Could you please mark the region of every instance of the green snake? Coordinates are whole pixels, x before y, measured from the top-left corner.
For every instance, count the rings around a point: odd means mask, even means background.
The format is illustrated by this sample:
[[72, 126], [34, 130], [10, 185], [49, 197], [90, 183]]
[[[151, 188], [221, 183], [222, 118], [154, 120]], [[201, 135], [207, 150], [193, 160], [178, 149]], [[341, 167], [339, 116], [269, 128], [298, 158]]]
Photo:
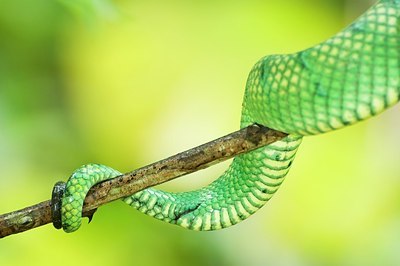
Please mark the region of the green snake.
[[[282, 140], [248, 153], [235, 157], [228, 169], [216, 180], [204, 188], [188, 192], [172, 193], [150, 188], [136, 193], [122, 200], [126, 203], [144, 213], [160, 220], [194, 230], [214, 230], [228, 227], [244, 220], [261, 208], [277, 191], [289, 170], [303, 136], [318, 134], [341, 128], [376, 115], [399, 101], [400, 97], [400, 0], [381, 0], [373, 6], [348, 27], [331, 38], [311, 48], [292, 54], [266, 56], [256, 63], [249, 75], [244, 96], [241, 120], [241, 128], [257, 123], [290, 134]], [[72, 232], [78, 229], [81, 224], [82, 206], [86, 195], [91, 186], [101, 181], [116, 177], [121, 173], [107, 166], [96, 164], [87, 164], [76, 170], [68, 180], [62, 200], [61, 221], [64, 231]]]

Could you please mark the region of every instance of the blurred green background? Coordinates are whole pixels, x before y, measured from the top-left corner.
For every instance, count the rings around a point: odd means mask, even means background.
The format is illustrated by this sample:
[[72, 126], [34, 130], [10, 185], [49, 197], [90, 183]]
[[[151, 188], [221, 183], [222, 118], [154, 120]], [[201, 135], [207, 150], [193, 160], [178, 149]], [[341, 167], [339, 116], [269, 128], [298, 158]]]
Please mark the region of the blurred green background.
[[[76, 167], [89, 162], [103, 163], [125, 172], [171, 155], [228, 133], [238, 128], [242, 96], [247, 74], [254, 63], [266, 54], [293, 52], [315, 44], [337, 32], [369, 7], [373, 1], [317, 0], [169, 1], [87, 0], [29, 1], [1, 0], [0, 5], [0, 213], [8, 212], [48, 199], [53, 185], [57, 180], [65, 180]], [[249, 219], [231, 228], [213, 232], [193, 232], [149, 218], [120, 202], [101, 207], [90, 225], [84, 224], [77, 233], [65, 234], [49, 225], [0, 240], [0, 265], [72, 265], [67, 261], [72, 260], [77, 265], [400, 265], [400, 192], [399, 105], [378, 117], [343, 130], [305, 139], [291, 171], [279, 192], [266, 206]], [[161, 186], [172, 191], [182, 191], [206, 185], [227, 167], [225, 163]]]

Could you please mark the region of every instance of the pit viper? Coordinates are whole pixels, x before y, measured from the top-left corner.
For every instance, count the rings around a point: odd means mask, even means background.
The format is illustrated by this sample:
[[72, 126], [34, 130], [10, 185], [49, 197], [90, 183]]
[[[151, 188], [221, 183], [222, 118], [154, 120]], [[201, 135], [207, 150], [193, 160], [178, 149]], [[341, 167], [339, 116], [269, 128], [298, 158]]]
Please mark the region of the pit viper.
[[[195, 230], [214, 230], [228, 227], [244, 220], [261, 208], [274, 194], [279, 188], [290, 168], [303, 136], [319, 134], [344, 127], [378, 114], [399, 101], [400, 97], [400, 0], [380, 0], [344, 30], [327, 40], [311, 48], [292, 54], [266, 56], [257, 62], [249, 74], [244, 95], [240, 127], [245, 127], [255, 123], [290, 134], [281, 140], [251, 152], [235, 157], [228, 169], [216, 180], [204, 188], [188, 192], [172, 193], [150, 188], [136, 193], [122, 200], [129, 205], [146, 214], [166, 222]], [[69, 178], [62, 198], [61, 219], [64, 231], [73, 232], [80, 227], [83, 201], [90, 187], [101, 181], [115, 177], [122, 173], [107, 166], [96, 164], [87, 164], [76, 170]]]

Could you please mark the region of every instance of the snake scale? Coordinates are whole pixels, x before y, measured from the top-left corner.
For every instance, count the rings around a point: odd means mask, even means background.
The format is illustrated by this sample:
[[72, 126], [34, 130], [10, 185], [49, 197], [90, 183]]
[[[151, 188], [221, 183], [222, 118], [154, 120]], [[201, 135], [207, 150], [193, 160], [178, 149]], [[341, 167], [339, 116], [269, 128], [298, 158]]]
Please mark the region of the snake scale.
[[[378, 114], [399, 101], [400, 97], [400, 0], [380, 0], [349, 26], [331, 38], [311, 48], [292, 54], [266, 56], [256, 63], [249, 75], [244, 96], [241, 120], [241, 128], [256, 123], [290, 134], [286, 138], [257, 150], [235, 157], [228, 169], [216, 180], [204, 188], [188, 192], [174, 193], [166, 192], [151, 188], [141, 191], [123, 199], [126, 203], [144, 213], [160, 220], [194, 230], [214, 230], [228, 227], [244, 220], [261, 208], [277, 191], [289, 170], [303, 136], [318, 134], [341, 128]], [[122, 174], [107, 166], [96, 164], [87, 164], [76, 170], [68, 180], [62, 200], [61, 215], [62, 226], [65, 232], [73, 232], [80, 227], [83, 201], [90, 187], [99, 182]]]

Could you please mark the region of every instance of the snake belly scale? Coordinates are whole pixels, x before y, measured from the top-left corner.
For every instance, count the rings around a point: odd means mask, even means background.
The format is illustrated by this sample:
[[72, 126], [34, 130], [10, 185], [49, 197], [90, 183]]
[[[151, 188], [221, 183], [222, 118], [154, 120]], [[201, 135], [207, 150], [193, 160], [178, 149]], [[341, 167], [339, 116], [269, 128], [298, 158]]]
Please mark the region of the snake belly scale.
[[[289, 170], [303, 136], [318, 134], [341, 128], [378, 114], [399, 101], [400, 95], [400, 0], [380, 0], [348, 27], [331, 38], [311, 48], [292, 54], [266, 56], [256, 63], [249, 75], [244, 96], [241, 123], [241, 128], [256, 123], [290, 134], [286, 138], [254, 151], [235, 157], [228, 169], [216, 180], [206, 187], [193, 191], [177, 193], [166, 192], [152, 188], [141, 191], [123, 199], [126, 203], [144, 213], [160, 220], [194, 230], [216, 230], [236, 224], [252, 215], [268, 201], [279, 188]], [[62, 202], [62, 226], [65, 232], [72, 232], [78, 229], [81, 223], [82, 204], [90, 187], [99, 182], [120, 175], [118, 171], [106, 166], [97, 164], [88, 164], [77, 169], [68, 180]]]

